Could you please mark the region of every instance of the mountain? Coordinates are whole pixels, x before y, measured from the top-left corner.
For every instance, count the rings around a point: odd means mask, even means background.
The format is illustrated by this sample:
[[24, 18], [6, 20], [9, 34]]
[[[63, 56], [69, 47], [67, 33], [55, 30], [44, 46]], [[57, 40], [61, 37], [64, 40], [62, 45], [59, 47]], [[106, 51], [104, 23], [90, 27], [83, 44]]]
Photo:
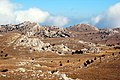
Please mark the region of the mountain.
[[30, 36], [37, 36], [45, 38], [61, 37], [70, 37], [70, 36], [69, 32], [65, 29], [63, 29], [53, 26], [41, 26], [37, 23], [34, 23], [27, 21], [24, 22], [19, 24], [14, 25], [10, 24], [5, 25], [1, 25], [0, 31], [1, 33], [12, 32], [18, 32], [25, 35]]
[[105, 79], [110, 80], [119, 80], [120, 78], [118, 75], [120, 73], [119, 69], [120, 69], [120, 37], [120, 30], [119, 28], [109, 29], [97, 29], [96, 27], [86, 24], [81, 24], [74, 26], [66, 28], [59, 28], [55, 26], [44, 26], [40, 25], [37, 23], [27, 21], [22, 23], [13, 25], [14, 24], [10, 24], [0, 25], [0, 80], [45, 80], [43, 79], [52, 80], [82, 80], [80, 79], [87, 80], [97, 80], [97, 79], [101, 80]]
[[66, 29], [73, 31], [81, 32], [94, 31], [99, 31], [99, 29], [94, 26], [92, 26], [88, 24], [76, 24], [78, 25], [71, 26]]
[[88, 24], [79, 24], [77, 25], [68, 27], [67, 30], [69, 30], [75, 38], [88, 42], [92, 42], [98, 44], [108, 44], [106, 45], [113, 44], [120, 44], [120, 40], [119, 42], [120, 36], [120, 28], [116, 28], [110, 29], [111, 28], [105, 29], [99, 29], [94, 26], [92, 26]]
[[29, 22], [25, 22], [15, 25], [9, 25], [11, 24], [5, 25], [1, 25], [1, 34], [5, 34], [9, 37], [7, 37], [7, 42], [8, 40], [7, 44], [10, 44], [7, 46], [10, 46], [14, 48], [14, 49], [19, 48], [17, 49], [22, 48], [29, 48], [28, 51], [51, 51], [59, 54], [70, 53], [71, 49], [70, 49], [66, 46], [62, 44], [51, 46], [53, 45], [49, 43], [45, 43], [42, 41], [40, 41], [44, 38], [55, 38], [59, 37], [61, 38], [70, 37], [68, 33], [65, 29], [61, 29], [54, 26], [52, 27], [51, 25], [50, 27], [46, 26], [43, 27], [36, 23], [32, 23], [28, 21]]

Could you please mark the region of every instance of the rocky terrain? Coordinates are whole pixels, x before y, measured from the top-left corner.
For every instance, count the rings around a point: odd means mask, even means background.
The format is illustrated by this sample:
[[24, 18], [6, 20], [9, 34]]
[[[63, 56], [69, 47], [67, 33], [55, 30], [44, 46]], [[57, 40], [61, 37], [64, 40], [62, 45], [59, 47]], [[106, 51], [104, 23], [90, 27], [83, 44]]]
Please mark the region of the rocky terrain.
[[[68, 27], [67, 29], [70, 31], [71, 31], [72, 35], [77, 38], [78, 38], [87, 42], [93, 42], [99, 44], [100, 43], [101, 44], [105, 44], [110, 45], [108, 44], [114, 45], [115, 43], [115, 45], [120, 43], [120, 32], [119, 28], [107, 29], [97, 29], [96, 27], [85, 24], [80, 24], [80, 25]], [[84, 28], [86, 30], [83, 30], [83, 28], [81, 27], [86, 27]]]
[[15, 25], [8, 24], [6, 25], [1, 25], [0, 30], [1, 33], [12, 32], [18, 32], [25, 35], [30, 36], [34, 36], [46, 38], [62, 37], [66, 38], [64, 37], [70, 37], [70, 35], [69, 33], [66, 29], [62, 29], [54, 26], [41, 26], [37, 23], [32, 23], [28, 21]]
[[99, 31], [99, 29], [98, 29], [94, 26], [92, 26], [88, 24], [76, 24], [78, 25], [71, 26], [68, 28], [66, 29], [73, 31], [80, 32], [84, 32], [87, 31], [85, 32], [90, 31]]
[[119, 75], [120, 71], [119, 72], [120, 66], [120, 30], [119, 28], [109, 29], [99, 29], [94, 26], [92, 26], [88, 24], [80, 24], [68, 27], [69, 28], [60, 28], [53, 26], [43, 26], [36, 23], [33, 23], [28, 21], [18, 24], [10, 24], [0, 25], [0, 80], [98, 80], [118, 80], [120, 79]]

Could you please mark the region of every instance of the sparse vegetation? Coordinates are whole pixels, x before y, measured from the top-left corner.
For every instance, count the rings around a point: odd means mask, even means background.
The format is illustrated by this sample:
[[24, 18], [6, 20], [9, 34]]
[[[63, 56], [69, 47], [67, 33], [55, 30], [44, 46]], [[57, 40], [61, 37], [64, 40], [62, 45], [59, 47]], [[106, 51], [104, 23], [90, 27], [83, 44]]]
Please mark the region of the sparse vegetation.
[[[5, 80], [3, 79], [10, 80], [18, 79], [25, 80], [36, 80], [41, 79], [39, 80], [49, 79], [53, 80], [64, 79], [67, 77], [68, 80], [71, 79], [79, 79], [92, 80], [101, 79], [99, 80], [105, 79], [112, 80], [119, 79], [118, 75], [119, 73], [119, 61], [120, 48], [117, 40], [119, 40], [119, 33], [115, 36], [109, 35], [112, 33], [103, 33], [107, 31], [100, 32], [102, 31], [98, 29], [97, 29], [93, 26], [83, 24], [79, 24], [74, 26], [69, 29], [61, 30], [58, 28], [45, 26], [45, 28], [41, 26], [42, 27], [36, 29], [34, 26], [37, 24], [33, 23], [28, 23], [28, 26], [26, 23], [21, 27], [17, 27], [22, 24], [16, 25], [15, 29], [9, 29], [8, 31], [6, 27], [5, 31], [1, 31], [0, 34], [4, 36], [0, 36], [0, 65], [0, 80]], [[33, 33], [30, 34], [26, 34], [29, 30]]]
[[7, 72], [8, 70], [9, 69], [5, 69], [0, 72]]

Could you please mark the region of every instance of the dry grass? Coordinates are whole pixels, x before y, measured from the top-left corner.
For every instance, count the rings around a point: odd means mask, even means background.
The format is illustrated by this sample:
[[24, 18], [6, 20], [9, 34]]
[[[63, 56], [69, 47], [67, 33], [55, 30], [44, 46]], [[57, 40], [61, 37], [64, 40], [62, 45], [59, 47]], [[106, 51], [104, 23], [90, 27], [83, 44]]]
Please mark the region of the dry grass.
[[[54, 74], [50, 74], [49, 71], [56, 70], [60, 72], [62, 75], [63, 73], [65, 74], [69, 77], [74, 79], [93, 80], [118, 80], [120, 79], [119, 75], [120, 71], [120, 54], [118, 54], [120, 51], [120, 50], [115, 50], [114, 48], [106, 46], [100, 46], [103, 50], [101, 53], [97, 54], [93, 54], [89, 53], [85, 54], [77, 54], [71, 55], [73, 54], [57, 55], [56, 53], [48, 52], [39, 52], [35, 51], [31, 53], [29, 52], [29, 48], [18, 48], [14, 50], [12, 45], [8, 47], [5, 41], [6, 41], [7, 37], [1, 37], [0, 35], [0, 51], [3, 51], [3, 53], [0, 53], [1, 54], [8, 54], [8, 57], [0, 57], [0, 71], [5, 70], [3, 69], [8, 69], [8, 71], [6, 72], [0, 72], [0, 80], [58, 80], [59, 78], [60, 77]], [[78, 44], [73, 41], [76, 40], [77, 42], [77, 39], [69, 38], [60, 38], [62, 39], [56, 38], [52, 39], [45, 39], [44, 42], [51, 42], [51, 44], [55, 44], [68, 43], [70, 44], [69, 40], [74, 42], [72, 46], [76, 44], [76, 45]], [[82, 66], [85, 61], [89, 59], [90, 60], [95, 58], [96, 56], [97, 60], [93, 60], [95, 61], [86, 67], [82, 67]], [[105, 55], [105, 57], [102, 57], [100, 62], [99, 56], [102, 56], [100, 55]], [[76, 48], [80, 49], [81, 47], [79, 46]], [[112, 53], [115, 53], [114, 57], [113, 55], [112, 57]], [[24, 69], [23, 72], [20, 68]], [[59, 40], [61, 42], [56, 42]], [[62, 64], [62, 66], [59, 65]]]

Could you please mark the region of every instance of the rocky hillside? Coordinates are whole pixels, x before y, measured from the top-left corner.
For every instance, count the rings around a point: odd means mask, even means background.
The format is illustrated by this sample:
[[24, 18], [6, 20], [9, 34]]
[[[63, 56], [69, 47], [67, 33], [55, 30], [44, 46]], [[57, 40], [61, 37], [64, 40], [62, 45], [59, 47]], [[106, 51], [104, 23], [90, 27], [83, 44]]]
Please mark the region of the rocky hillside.
[[66, 29], [73, 31], [81, 32], [92, 31], [99, 31], [98, 28], [97, 28], [94, 26], [92, 26], [88, 24], [76, 24], [78, 25], [71, 26], [68, 28]]
[[[1, 25], [0, 30], [1, 36], [6, 37], [7, 41], [6, 43], [9, 44], [6, 46], [9, 46], [10, 48], [10, 46], [14, 48], [12, 49], [21, 49], [21, 50], [25, 48], [29, 49], [27, 50], [31, 52], [36, 51], [49, 51], [54, 52], [60, 54], [68, 53], [72, 53], [71, 50], [72, 49], [70, 49], [66, 46], [62, 45], [64, 44], [55, 45], [51, 44], [47, 42], [48, 43], [43, 43], [45, 42], [41, 41], [41, 39], [48, 38], [61, 38], [70, 37], [68, 32], [66, 31], [68, 30], [58, 28], [54, 26], [45, 26], [43, 27], [36, 23], [27, 22], [23, 22], [25, 23], [21, 23], [16, 25], [11, 25], [9, 24], [5, 25]], [[9, 37], [4, 36], [6, 35]]]
[[25, 22], [18, 24], [14, 25], [10, 24], [4, 25], [0, 25], [0, 33], [14, 32], [18, 32], [25, 35], [30, 36], [35, 36], [44, 38], [48, 38], [61, 37], [65, 38], [66, 37], [70, 37], [70, 33], [65, 29], [63, 29], [53, 26], [40, 26], [40, 25], [36, 23], [32, 23], [28, 21], [26, 22]]
[[118, 33], [120, 32], [114, 29], [101, 29], [100, 28], [99, 33], [105, 35], [103, 34], [110, 36]]
[[120, 28], [115, 28], [111, 29], [107, 28], [109, 29], [99, 29], [93, 26], [86, 24], [77, 24], [79, 25], [72, 26], [67, 28], [68, 31], [69, 29], [70, 33], [71, 31], [73, 36], [75, 36], [73, 37], [87, 42], [92, 42], [98, 44], [105, 44], [109, 45], [109, 44], [113, 45], [120, 44]]
[[118, 80], [120, 79], [119, 75], [120, 71], [120, 35], [119, 28], [111, 29], [98, 29], [89, 25], [85, 24], [78, 25], [77, 28], [75, 27], [65, 29], [58, 28], [54, 26], [40, 26], [39, 24], [35, 23], [27, 22], [26, 22], [14, 25], [6, 24], [8, 25], [1, 25], [0, 28], [0, 80], [45, 80], [43, 79], [50, 80], [105, 80]]
[[73, 50], [70, 49], [66, 46], [62, 44], [56, 45], [57, 44], [44, 43], [43, 40], [42, 42], [40, 38], [36, 37], [32, 37], [32, 36], [30, 37], [26, 35], [22, 35], [18, 33], [9, 33], [11, 34], [6, 34], [0, 37], [0, 38], [4, 40], [0, 40], [2, 41], [0, 45], [3, 47], [0, 47], [1, 50], [8, 49], [6, 48], [11, 48], [13, 50], [19, 50], [21, 51], [25, 50], [29, 52], [29, 53], [38, 52], [45, 52], [49, 51], [50, 52], [57, 53], [59, 55], [64, 55], [65, 53], [69, 54], [67, 53], [72, 53]]
[[50, 51], [62, 54], [67, 53], [72, 53], [72, 50], [81, 50], [89, 52], [100, 52], [100, 49], [98, 49], [97, 45], [105, 45], [103, 44], [110, 45], [119, 45], [120, 43], [120, 37], [119, 28], [111, 29], [97, 29], [96, 27], [86, 24], [80, 24], [70, 27], [66, 28], [68, 29], [63, 28], [59, 28], [54, 26], [40, 26], [40, 25], [36, 23], [32, 23], [28, 21], [29, 22], [24, 22], [19, 24], [13, 25], [8, 24], [6, 25], [1, 25], [0, 28], [0, 36], [5, 35], [3, 34], [8, 34], [17, 33], [10, 36], [7, 37], [11, 39], [6, 39], [11, 41], [8, 42], [8, 44], [12, 44], [15, 48], [18, 47], [29, 48], [30, 51]]

